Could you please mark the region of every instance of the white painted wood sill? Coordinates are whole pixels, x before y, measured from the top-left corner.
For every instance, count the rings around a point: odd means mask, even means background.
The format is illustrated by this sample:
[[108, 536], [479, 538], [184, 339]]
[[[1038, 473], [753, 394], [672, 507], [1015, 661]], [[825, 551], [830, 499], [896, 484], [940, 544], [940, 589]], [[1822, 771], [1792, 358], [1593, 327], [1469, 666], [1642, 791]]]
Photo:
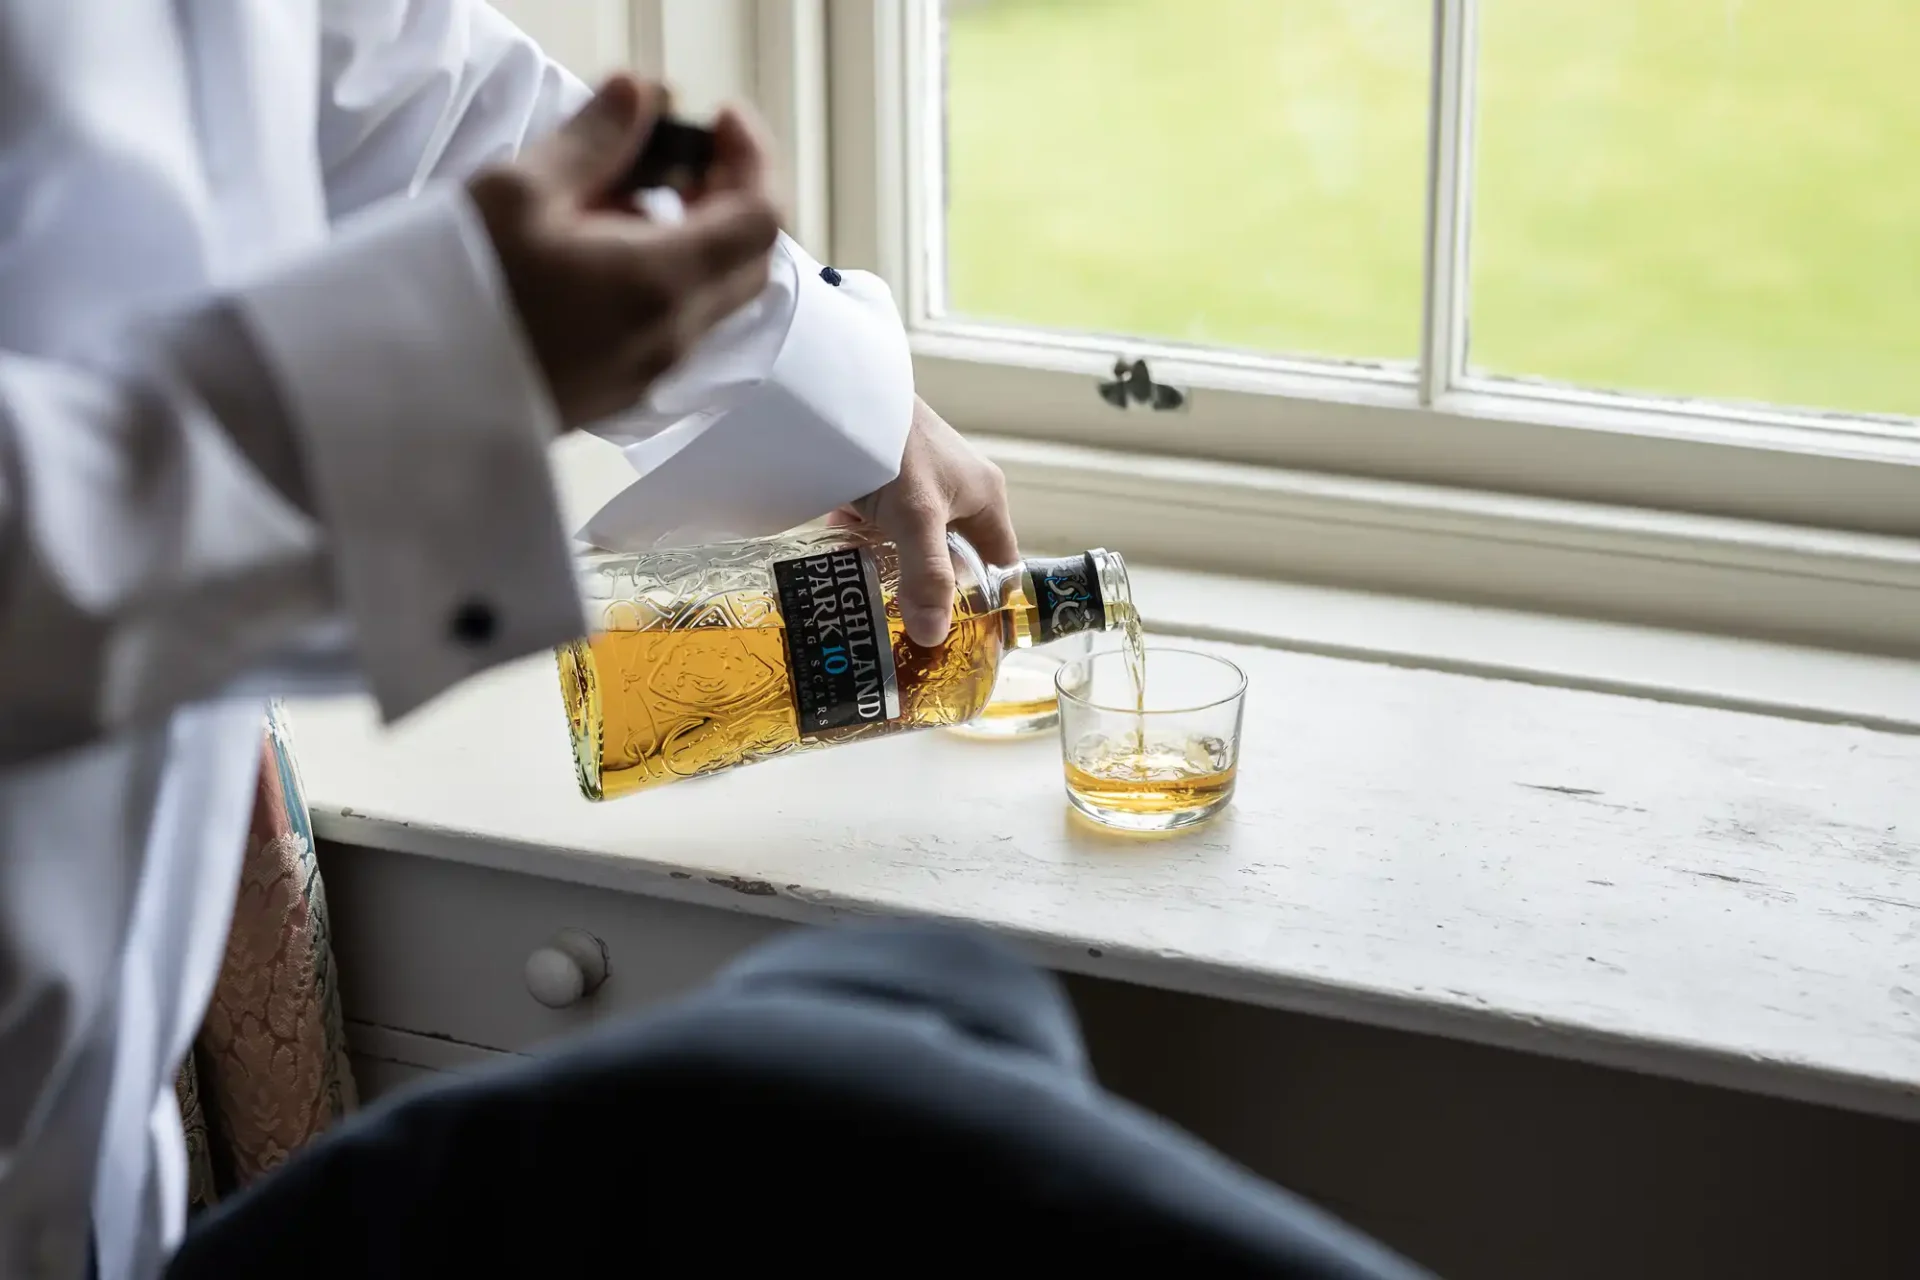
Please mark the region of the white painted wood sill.
[[[972, 922], [1030, 943], [1042, 960], [1067, 969], [1920, 1120], [1920, 735], [1920, 675], [1911, 664], [1408, 601], [1141, 570], [1138, 596], [1192, 628], [1269, 639], [1260, 647], [1204, 639], [1248, 668], [1250, 697], [1239, 798], [1217, 824], [1173, 839], [1110, 837], [1068, 818], [1052, 740], [986, 746], [935, 733], [799, 757], [597, 806], [577, 795], [551, 661], [531, 659], [469, 684], [387, 733], [363, 701], [295, 704], [292, 716], [317, 831], [324, 838], [796, 921], [850, 915], [925, 916]], [[1589, 687], [1570, 688], [1462, 674], [1483, 669]], [[1694, 706], [1595, 689], [1683, 692]]]

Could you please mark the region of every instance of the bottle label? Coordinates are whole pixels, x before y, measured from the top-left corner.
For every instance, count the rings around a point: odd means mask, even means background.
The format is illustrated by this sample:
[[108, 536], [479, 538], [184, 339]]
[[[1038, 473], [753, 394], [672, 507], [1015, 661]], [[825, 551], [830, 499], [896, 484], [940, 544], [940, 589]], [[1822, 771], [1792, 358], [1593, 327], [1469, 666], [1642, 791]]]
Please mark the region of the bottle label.
[[865, 548], [847, 547], [774, 563], [772, 567], [783, 620], [799, 729], [804, 737], [848, 726], [885, 723], [900, 718], [900, 700], [877, 564]]
[[1072, 557], [1027, 560], [1026, 567], [1031, 577], [1038, 616], [1037, 642], [1044, 643], [1083, 631], [1104, 629], [1105, 609], [1094, 559], [1090, 553]]

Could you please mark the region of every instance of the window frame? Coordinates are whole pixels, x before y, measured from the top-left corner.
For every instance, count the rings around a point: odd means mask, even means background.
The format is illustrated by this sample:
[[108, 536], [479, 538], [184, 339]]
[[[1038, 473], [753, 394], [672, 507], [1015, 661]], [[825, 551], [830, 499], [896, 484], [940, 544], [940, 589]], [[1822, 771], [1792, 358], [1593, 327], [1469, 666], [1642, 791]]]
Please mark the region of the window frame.
[[[1465, 354], [1476, 0], [1434, 0], [1423, 323], [1420, 367], [1324, 362], [1198, 350], [1125, 337], [1082, 338], [951, 320], [929, 314], [930, 183], [906, 180], [927, 163], [937, 142], [929, 105], [937, 0], [828, 0], [827, 78], [831, 89], [832, 251], [840, 262], [876, 271], [893, 286], [907, 323], [922, 393], [962, 429], [1076, 445], [1897, 535], [1910, 533], [1920, 512], [1920, 425], [1902, 419], [1616, 394], [1470, 375]], [[1191, 392], [1191, 409], [1172, 415], [1110, 408], [1094, 392], [1121, 356], [1147, 359], [1156, 378]]]
[[[1420, 367], [1325, 363], [1195, 351], [1129, 339], [1092, 341], [928, 318], [923, 277], [905, 268], [924, 247], [926, 184], [904, 181], [932, 139], [922, 92], [931, 63], [908, 64], [906, 50], [922, 48], [932, 0], [584, 0], [561, 7], [520, 2], [533, 33], [603, 65], [626, 64], [672, 83], [683, 109], [699, 114], [728, 99], [753, 99], [768, 122], [789, 182], [790, 230], [822, 259], [875, 271], [893, 285], [909, 330], [919, 392], [1006, 470], [1023, 539], [1032, 547], [1113, 545], [1135, 562], [1902, 655], [1920, 655], [1920, 440], [1911, 423], [1710, 403], [1645, 399], [1470, 377], [1462, 367], [1468, 169], [1474, 0], [1435, 0], [1426, 238], [1429, 263]], [[1155, 377], [1191, 393], [1183, 412], [1115, 411], [1093, 393], [1119, 354], [1150, 360]], [[1286, 632], [1277, 618], [1236, 618], [1228, 596], [1219, 615], [1180, 621], [1195, 634], [1257, 632], [1268, 642], [1314, 647], [1312, 620]], [[605, 490], [605, 460], [583, 456], [562, 485]]]

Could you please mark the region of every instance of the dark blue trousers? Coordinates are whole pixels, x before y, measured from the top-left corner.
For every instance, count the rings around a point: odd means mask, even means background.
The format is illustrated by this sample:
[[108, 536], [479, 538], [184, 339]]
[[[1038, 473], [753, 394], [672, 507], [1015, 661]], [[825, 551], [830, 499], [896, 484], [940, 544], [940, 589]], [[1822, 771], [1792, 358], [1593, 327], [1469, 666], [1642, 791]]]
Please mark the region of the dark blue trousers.
[[194, 1224], [168, 1279], [785, 1274], [819, 1262], [828, 1274], [1039, 1274], [1043, 1266], [1075, 1274], [1393, 1278], [1424, 1274], [1333, 1219], [1100, 1089], [1089, 1073], [1077, 1027], [1058, 983], [993, 942], [932, 927], [796, 932], [748, 955], [696, 995], [672, 1007], [602, 1028], [543, 1057], [397, 1096], [353, 1117], [287, 1166]]

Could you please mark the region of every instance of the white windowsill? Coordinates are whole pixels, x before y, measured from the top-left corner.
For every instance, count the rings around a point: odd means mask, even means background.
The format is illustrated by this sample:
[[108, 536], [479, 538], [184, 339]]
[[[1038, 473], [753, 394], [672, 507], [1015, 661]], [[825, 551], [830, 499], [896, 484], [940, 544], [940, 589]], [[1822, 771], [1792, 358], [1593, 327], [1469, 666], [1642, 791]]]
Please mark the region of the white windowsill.
[[[386, 734], [362, 701], [296, 704], [293, 719], [317, 833], [330, 839], [799, 921], [874, 914], [963, 919], [1023, 940], [1060, 968], [1920, 1119], [1920, 971], [1910, 945], [1920, 925], [1920, 738], [1809, 719], [1920, 728], [1920, 666], [1884, 659], [1138, 567], [1135, 581], [1152, 619], [1265, 645], [1232, 649], [1252, 675], [1246, 748], [1236, 806], [1217, 824], [1177, 838], [1131, 842], [1068, 819], [1052, 740], [984, 746], [936, 733], [804, 756], [598, 806], [577, 796], [550, 660], [537, 657], [473, 682]], [[1595, 687], [1790, 712], [1794, 720], [1589, 691]], [[1541, 684], [1475, 678], [1460, 672], [1523, 672]]]
[[1130, 571], [1148, 625], [1161, 634], [1207, 638], [1424, 670], [1441, 671], [1837, 724], [1854, 724], [1897, 733], [1920, 734], [1920, 661], [1336, 588], [1146, 566]]

